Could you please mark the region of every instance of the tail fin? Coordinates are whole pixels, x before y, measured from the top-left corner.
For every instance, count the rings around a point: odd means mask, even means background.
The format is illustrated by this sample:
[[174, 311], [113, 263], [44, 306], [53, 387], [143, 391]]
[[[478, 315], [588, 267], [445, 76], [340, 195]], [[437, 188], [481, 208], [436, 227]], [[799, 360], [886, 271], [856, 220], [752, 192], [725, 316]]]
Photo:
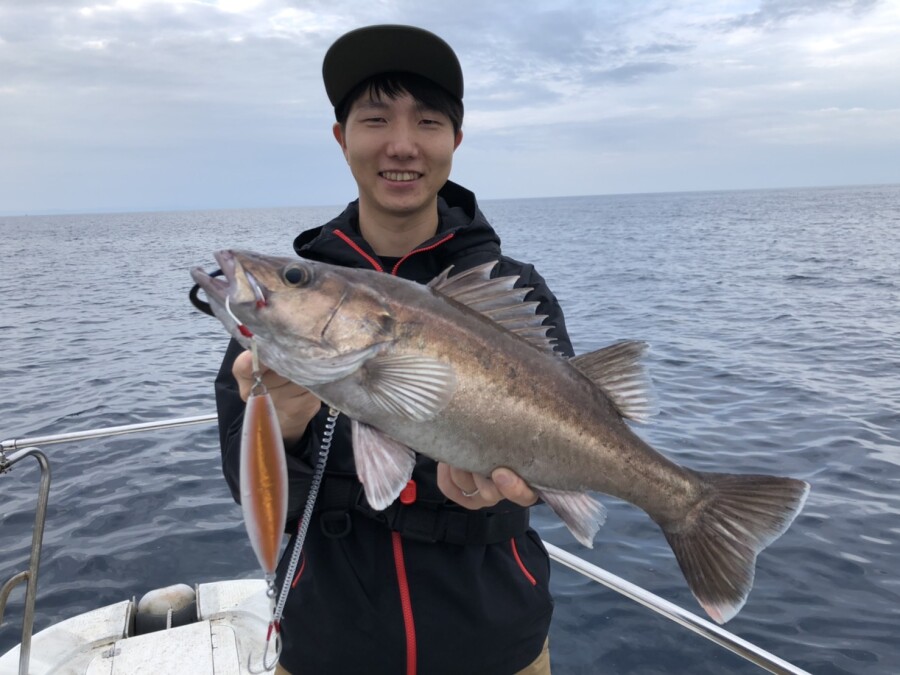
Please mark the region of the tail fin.
[[761, 475], [746, 475], [699, 473], [700, 477], [708, 486], [707, 495], [684, 520], [666, 524], [662, 528], [693, 594], [705, 611], [720, 625], [733, 618], [745, 603], [753, 583], [756, 558], [761, 551], [785, 532], [802, 508], [809, 491], [809, 484], [800, 480]]

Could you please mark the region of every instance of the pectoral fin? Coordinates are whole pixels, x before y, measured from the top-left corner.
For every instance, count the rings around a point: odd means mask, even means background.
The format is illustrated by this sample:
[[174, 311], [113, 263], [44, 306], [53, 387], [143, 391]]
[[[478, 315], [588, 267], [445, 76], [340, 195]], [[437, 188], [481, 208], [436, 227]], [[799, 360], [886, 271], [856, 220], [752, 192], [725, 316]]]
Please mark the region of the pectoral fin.
[[367, 501], [375, 510], [383, 510], [394, 501], [410, 479], [415, 463], [415, 456], [412, 450], [371, 426], [352, 420], [352, 437], [355, 463], [359, 480], [363, 484]]
[[371, 398], [382, 410], [418, 422], [428, 421], [443, 410], [456, 391], [457, 383], [455, 372], [451, 365], [426, 356], [413, 355], [380, 356], [367, 362], [362, 372], [363, 383]]

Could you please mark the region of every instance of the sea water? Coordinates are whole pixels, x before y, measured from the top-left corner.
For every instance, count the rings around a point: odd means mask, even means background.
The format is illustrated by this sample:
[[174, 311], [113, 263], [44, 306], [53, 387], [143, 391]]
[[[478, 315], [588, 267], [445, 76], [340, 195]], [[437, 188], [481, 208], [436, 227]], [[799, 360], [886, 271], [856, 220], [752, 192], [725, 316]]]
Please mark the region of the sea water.
[[[813, 484], [807, 506], [786, 534], [759, 557], [754, 590], [728, 629], [816, 674], [900, 673], [900, 210], [900, 186], [604, 196], [483, 202], [482, 209], [497, 228], [507, 254], [534, 264], [560, 299], [577, 353], [621, 339], [643, 339], [661, 413], [636, 431], [668, 456], [694, 469], [791, 475]], [[214, 267], [212, 251], [230, 246], [289, 256], [293, 236], [334, 216], [340, 207], [17, 217], [0, 218], [0, 438], [9, 439], [214, 412], [212, 384], [227, 338], [218, 321], [194, 311], [187, 299], [190, 266]], [[54, 479], [40, 574], [37, 627], [165, 585], [260, 576], [240, 516], [221, 476], [216, 432], [208, 426], [47, 447]], [[561, 566], [553, 566], [552, 587], [556, 600], [551, 646], [555, 673], [757, 673], [756, 667]], [[578, 545], [556, 518], [538, 506], [534, 520], [545, 539], [701, 615], [662, 535], [646, 515], [624, 502], [604, 497], [610, 515], [590, 551]], [[36, 464], [29, 459], [0, 479], [0, 583], [27, 564], [37, 480]], [[0, 634], [0, 654], [19, 641], [22, 593], [15, 591]]]

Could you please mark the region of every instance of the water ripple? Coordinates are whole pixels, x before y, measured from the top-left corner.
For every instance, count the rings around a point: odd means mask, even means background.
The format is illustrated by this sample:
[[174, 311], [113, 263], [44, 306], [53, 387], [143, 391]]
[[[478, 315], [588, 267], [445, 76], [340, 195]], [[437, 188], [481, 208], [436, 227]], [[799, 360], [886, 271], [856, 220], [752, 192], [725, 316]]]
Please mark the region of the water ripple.
[[[648, 363], [661, 413], [637, 432], [673, 459], [699, 470], [779, 473], [808, 479], [813, 485], [807, 507], [787, 533], [761, 555], [751, 599], [727, 628], [816, 674], [894, 675], [900, 662], [900, 572], [895, 558], [900, 541], [900, 332], [895, 310], [900, 300], [900, 187], [878, 187], [621, 196], [483, 203], [512, 256], [534, 262], [560, 298], [578, 352], [628, 338], [651, 342]], [[217, 323], [188, 306], [189, 267], [213, 265], [211, 251], [231, 245], [284, 254], [296, 233], [332, 217], [335, 209], [276, 209], [270, 210], [0, 219], [4, 250], [0, 274], [0, 294], [8, 299], [0, 327], [3, 438], [54, 433], [211, 412], [212, 384], [226, 339]], [[48, 448], [55, 474], [41, 573], [39, 626], [170, 583], [259, 575], [235, 505], [223, 483], [215, 430], [183, 429]], [[564, 673], [757, 673], [757, 669], [564, 568], [554, 567], [554, 667]], [[604, 496], [610, 517], [591, 551], [577, 545], [558, 520], [540, 506], [534, 519], [547, 539], [693, 611], [698, 611], [659, 528], [634, 507]], [[0, 479], [0, 579], [21, 568], [27, 557], [37, 471], [27, 461]], [[22, 597], [14, 592], [7, 624], [0, 628], [0, 652], [16, 642]]]

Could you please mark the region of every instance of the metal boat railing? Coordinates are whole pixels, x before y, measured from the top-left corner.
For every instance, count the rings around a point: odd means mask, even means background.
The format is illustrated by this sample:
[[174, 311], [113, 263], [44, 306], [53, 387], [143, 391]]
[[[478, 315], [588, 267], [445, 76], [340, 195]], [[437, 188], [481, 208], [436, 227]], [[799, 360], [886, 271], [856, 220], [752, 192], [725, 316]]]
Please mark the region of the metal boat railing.
[[[19, 669], [19, 675], [27, 675], [35, 607], [35, 598], [41, 547], [50, 483], [50, 472], [48, 459], [37, 447], [84, 440], [210, 423], [217, 419], [216, 414], [208, 414], [59, 434], [0, 441], [0, 476], [27, 456], [35, 456], [41, 467], [41, 480], [28, 570], [12, 576], [0, 589], [0, 625], [9, 594], [22, 581], [27, 581]], [[810, 675], [809, 673], [748, 641], [650, 592], [551, 544], [544, 542], [550, 557], [557, 562], [652, 610], [766, 670], [777, 675]]]
[[23, 617], [22, 636], [20, 646], [19, 675], [28, 675], [38, 576], [43, 534], [49, 496], [51, 476], [49, 462], [45, 455], [36, 447], [26, 447], [8, 456], [4, 452], [5, 448], [0, 449], [0, 474], [7, 472], [13, 466], [27, 457], [32, 456], [37, 460], [40, 467], [40, 479], [38, 499], [36, 510], [28, 568], [12, 576], [0, 589], [0, 626], [2, 619], [9, 595], [16, 586], [24, 581], [26, 585]]

